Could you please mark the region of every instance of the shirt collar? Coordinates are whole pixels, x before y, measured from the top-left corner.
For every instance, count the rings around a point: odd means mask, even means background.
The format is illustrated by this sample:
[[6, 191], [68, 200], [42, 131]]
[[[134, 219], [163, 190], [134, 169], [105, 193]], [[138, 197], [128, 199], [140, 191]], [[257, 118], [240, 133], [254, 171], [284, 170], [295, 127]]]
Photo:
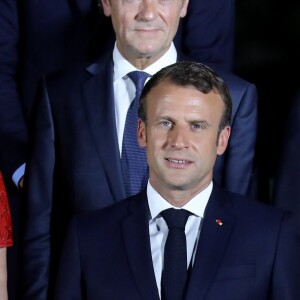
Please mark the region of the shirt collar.
[[[197, 216], [203, 218], [204, 216], [204, 212], [206, 207], [213, 188], [213, 183], [211, 182], [203, 191], [198, 194], [183, 206], [182, 209], [188, 210], [188, 211]], [[148, 203], [152, 219], [156, 218], [162, 211], [171, 208], [176, 208], [168, 202], [152, 187], [149, 181], [148, 182], [147, 189], [147, 193]]]
[[[122, 56], [122, 55], [115, 44], [113, 52], [114, 74], [114, 81], [124, 77], [125, 76], [130, 72], [138, 70], [137, 68], [136, 68]], [[146, 72], [152, 76], [162, 68], [172, 64], [176, 62], [177, 60], [177, 52], [175, 47], [173, 42], [168, 50], [162, 57], [142, 71]]]

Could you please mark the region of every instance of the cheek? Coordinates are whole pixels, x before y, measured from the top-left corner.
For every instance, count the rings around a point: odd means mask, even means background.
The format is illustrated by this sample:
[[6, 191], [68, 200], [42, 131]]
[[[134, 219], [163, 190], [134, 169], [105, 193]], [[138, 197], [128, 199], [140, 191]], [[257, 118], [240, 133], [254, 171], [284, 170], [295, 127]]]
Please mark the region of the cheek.
[[177, 31], [177, 28], [175, 20], [170, 16], [168, 14], [167, 16], [165, 15], [166, 16], [162, 17], [164, 24], [165, 22], [165, 27], [167, 30], [167, 31], [169, 34], [174, 32]]
[[119, 31], [117, 32], [122, 33], [129, 27], [130, 21], [130, 13], [126, 11], [127, 12], [123, 11], [124, 12], [120, 12], [116, 13], [115, 11], [113, 16], [112, 14], [112, 18], [114, 25], [115, 31]]
[[171, 28], [175, 31], [177, 30], [177, 27], [174, 25], [177, 25], [179, 22], [181, 17], [180, 16], [180, 10], [176, 9], [175, 9], [167, 13], [162, 12], [161, 16], [169, 26]]
[[169, 138], [168, 137], [168, 133], [166, 129], [166, 131], [162, 130], [158, 130], [158, 132], [157, 130], [153, 136], [152, 141], [152, 142], [155, 148], [157, 149], [161, 149], [167, 146]]
[[205, 152], [208, 156], [209, 154], [211, 155], [216, 154], [217, 150], [217, 137], [205, 137], [204, 135], [202, 136], [197, 136], [196, 138], [190, 139], [191, 143], [192, 146], [195, 151], [201, 154], [202, 153], [204, 154]]
[[147, 143], [148, 147], [147, 147], [149, 152], [156, 156], [162, 150], [166, 147], [167, 143], [167, 138], [165, 134], [159, 133], [161, 134], [156, 133], [152, 135], [147, 135]]

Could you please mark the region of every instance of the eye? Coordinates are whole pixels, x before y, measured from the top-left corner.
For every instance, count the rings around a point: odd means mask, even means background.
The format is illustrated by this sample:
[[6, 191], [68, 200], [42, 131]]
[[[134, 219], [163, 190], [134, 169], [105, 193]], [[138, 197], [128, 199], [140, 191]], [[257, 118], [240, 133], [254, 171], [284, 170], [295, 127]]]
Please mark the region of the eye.
[[173, 126], [171, 125], [173, 125], [171, 121], [163, 120], [165, 121], [161, 121], [159, 124], [163, 127], [169, 128]]
[[192, 123], [192, 125], [191, 125], [193, 129], [206, 129], [207, 128], [207, 124], [205, 123], [201, 123], [203, 122], [199, 123]]

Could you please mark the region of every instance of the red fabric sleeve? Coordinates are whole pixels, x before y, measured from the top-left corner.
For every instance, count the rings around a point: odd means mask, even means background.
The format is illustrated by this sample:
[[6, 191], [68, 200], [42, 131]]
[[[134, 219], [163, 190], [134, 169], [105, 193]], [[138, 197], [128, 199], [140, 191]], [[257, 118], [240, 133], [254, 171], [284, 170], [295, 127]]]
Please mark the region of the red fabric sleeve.
[[0, 247], [7, 247], [12, 245], [13, 244], [12, 231], [12, 226], [10, 210], [6, 192], [3, 179], [1, 172], [0, 173]]

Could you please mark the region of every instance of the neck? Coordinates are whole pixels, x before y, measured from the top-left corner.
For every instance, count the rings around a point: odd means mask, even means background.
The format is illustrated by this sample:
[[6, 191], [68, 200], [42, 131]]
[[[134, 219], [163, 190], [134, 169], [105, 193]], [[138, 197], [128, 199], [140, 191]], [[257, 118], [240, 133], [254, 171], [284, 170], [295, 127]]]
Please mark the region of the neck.
[[181, 189], [177, 188], [165, 187], [158, 185], [152, 182], [150, 177], [150, 182], [153, 188], [168, 202], [173, 206], [176, 207], [182, 207], [197, 195], [207, 188], [212, 180], [205, 182], [204, 182], [200, 185], [193, 188], [187, 189]]
[[157, 61], [160, 57], [147, 57], [135, 58], [125, 57], [133, 66], [139, 70], [143, 70], [145, 69]]

